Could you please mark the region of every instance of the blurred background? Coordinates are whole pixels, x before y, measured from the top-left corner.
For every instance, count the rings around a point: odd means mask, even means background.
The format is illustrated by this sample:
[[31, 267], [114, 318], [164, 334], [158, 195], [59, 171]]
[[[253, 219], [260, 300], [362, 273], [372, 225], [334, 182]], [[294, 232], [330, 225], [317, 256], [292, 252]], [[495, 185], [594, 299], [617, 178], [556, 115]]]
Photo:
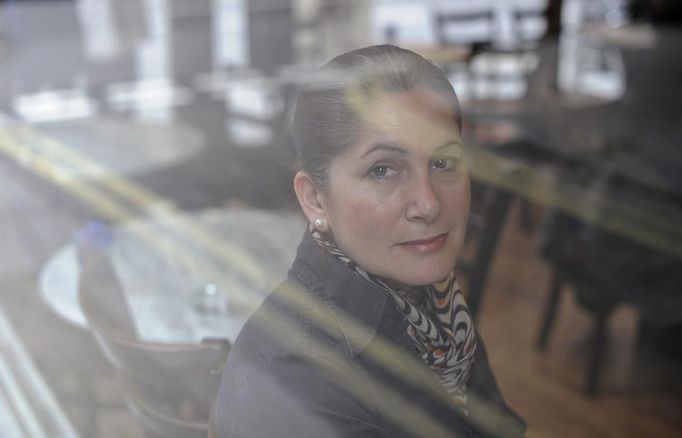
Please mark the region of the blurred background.
[[[501, 388], [509, 404], [529, 423], [531, 437], [679, 437], [682, 433], [682, 127], [682, 5], [672, 0], [2, 0], [0, 14], [0, 437], [205, 437], [208, 414], [228, 349], [253, 309], [285, 275], [305, 226], [290, 184], [296, 166], [289, 124], [297, 91], [312, 70], [341, 52], [372, 44], [391, 43], [417, 51], [443, 68], [462, 101], [474, 203], [466, 251], [458, 269]], [[94, 255], [78, 254], [85, 244]]]

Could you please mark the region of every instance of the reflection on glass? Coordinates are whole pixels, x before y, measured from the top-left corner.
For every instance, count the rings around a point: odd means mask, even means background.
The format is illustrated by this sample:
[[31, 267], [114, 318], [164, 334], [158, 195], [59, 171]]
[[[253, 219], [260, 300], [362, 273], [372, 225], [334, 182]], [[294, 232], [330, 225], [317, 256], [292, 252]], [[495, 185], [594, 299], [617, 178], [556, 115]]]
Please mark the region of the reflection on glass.
[[83, 89], [75, 88], [77, 89], [53, 90], [16, 96], [13, 100], [12, 104], [12, 108], [17, 115], [25, 121], [31, 123], [39, 123], [70, 120], [81, 119], [90, 117], [96, 114], [97, 110], [97, 103], [88, 97]]

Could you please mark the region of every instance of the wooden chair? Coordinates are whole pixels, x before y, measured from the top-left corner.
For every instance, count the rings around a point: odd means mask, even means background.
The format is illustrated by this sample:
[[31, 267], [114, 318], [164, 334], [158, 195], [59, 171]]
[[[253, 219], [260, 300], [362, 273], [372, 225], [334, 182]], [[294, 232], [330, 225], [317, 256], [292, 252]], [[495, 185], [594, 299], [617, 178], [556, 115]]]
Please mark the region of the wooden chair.
[[589, 363], [586, 371], [585, 392], [591, 396], [596, 395], [601, 369], [603, 354], [606, 347], [608, 320], [619, 301], [599, 280], [599, 277], [585, 269], [584, 264], [593, 259], [590, 255], [589, 242], [582, 241], [580, 235], [585, 226], [580, 221], [568, 215], [553, 211], [544, 226], [544, 237], [541, 251], [543, 255], [554, 267], [554, 273], [551, 282], [546, 305], [537, 341], [538, 350], [545, 351], [555, 321], [562, 292], [566, 286], [572, 286], [576, 293], [576, 297], [581, 306], [593, 316], [592, 343]]
[[[537, 347], [544, 351], [547, 347], [559, 308], [561, 294], [567, 286], [572, 286], [578, 304], [593, 317], [592, 346], [586, 374], [585, 391], [589, 396], [598, 395], [603, 356], [608, 344], [608, 321], [614, 309], [621, 304], [631, 305], [639, 312], [640, 321], [661, 327], [678, 324], [682, 321], [682, 306], [681, 283], [679, 275], [682, 270], [682, 258], [662, 252], [625, 237], [600, 228], [598, 224], [588, 223], [562, 211], [550, 211], [544, 224], [541, 242], [541, 254], [554, 267], [554, 275], [551, 281], [547, 302], [537, 339]], [[682, 218], [679, 197], [662, 193], [629, 180], [616, 173], [595, 174], [588, 169], [570, 171], [564, 176], [574, 182], [583, 180], [595, 190], [594, 200], [595, 218], [607, 216], [602, 210], [600, 199], [616, 200], [640, 207], [652, 212], [664, 205], [670, 205], [666, 213]]]
[[205, 340], [199, 344], [167, 344], [144, 341], [135, 336], [134, 326], [121, 289], [107, 258], [97, 254], [88, 254], [88, 259], [81, 273], [80, 294], [79, 298], [81, 307], [99, 345], [122, 381], [129, 406], [147, 431], [166, 437], [207, 436], [210, 410], [218, 388], [224, 362], [231, 346], [226, 340]]

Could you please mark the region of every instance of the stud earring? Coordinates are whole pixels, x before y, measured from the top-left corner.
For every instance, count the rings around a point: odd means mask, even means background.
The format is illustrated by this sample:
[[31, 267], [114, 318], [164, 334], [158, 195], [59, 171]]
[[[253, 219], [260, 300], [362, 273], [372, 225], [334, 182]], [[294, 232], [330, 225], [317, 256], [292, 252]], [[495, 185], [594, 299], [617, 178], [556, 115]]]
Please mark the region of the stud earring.
[[324, 219], [320, 218], [318, 218], [314, 220], [314, 226], [317, 228], [319, 228], [323, 226], [324, 224]]

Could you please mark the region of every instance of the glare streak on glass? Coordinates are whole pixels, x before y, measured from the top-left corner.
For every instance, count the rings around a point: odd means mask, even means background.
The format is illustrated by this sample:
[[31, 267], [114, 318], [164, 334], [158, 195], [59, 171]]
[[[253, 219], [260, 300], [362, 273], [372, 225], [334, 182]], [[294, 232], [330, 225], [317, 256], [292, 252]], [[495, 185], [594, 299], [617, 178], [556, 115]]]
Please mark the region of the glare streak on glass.
[[586, 205], [583, 201], [590, 191], [570, 181], [562, 179], [553, 174], [534, 171], [530, 166], [514, 162], [510, 168], [510, 163], [479, 147], [468, 147], [466, 160], [473, 176], [500, 187], [506, 188], [527, 198], [562, 210], [606, 230], [631, 239], [653, 248], [658, 249], [673, 255], [682, 256], [682, 226], [662, 214], [655, 214], [618, 200], [606, 197], [600, 199], [600, 211], [595, 211], [594, 205]]
[[19, 425], [13, 415], [8, 415], [14, 411], [10, 408], [10, 403], [5, 397], [0, 390], [0, 412], [6, 413], [6, 415], [0, 417], [0, 432], [2, 432], [2, 436], [8, 438], [23, 438], [23, 434]]
[[0, 309], [0, 388], [5, 390], [29, 438], [39, 438], [55, 436], [66, 438], [74, 438], [78, 436], [48, 387], [4, 313]]

